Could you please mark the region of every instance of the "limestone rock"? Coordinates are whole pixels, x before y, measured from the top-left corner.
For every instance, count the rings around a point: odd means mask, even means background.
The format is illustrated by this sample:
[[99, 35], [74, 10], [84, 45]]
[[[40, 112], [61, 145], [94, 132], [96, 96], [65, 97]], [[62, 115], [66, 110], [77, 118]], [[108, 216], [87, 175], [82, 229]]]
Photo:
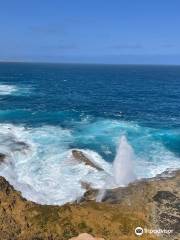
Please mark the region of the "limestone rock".
[[[180, 239], [179, 216], [180, 218], [180, 171], [176, 171], [172, 176], [155, 178], [148, 180], [141, 180], [131, 184], [127, 187], [108, 190], [104, 198], [104, 202], [98, 203], [94, 201], [85, 201], [80, 203], [66, 204], [62, 206], [40, 205], [27, 200], [22, 197], [20, 192], [16, 191], [3, 177], [0, 177], [0, 240], [62, 240], [77, 239], [82, 236], [88, 237], [93, 240], [98, 240], [98, 237], [107, 240], [136, 240], [137, 238], [134, 233], [134, 229], [138, 226], [150, 229], [173, 229], [172, 235], [161, 235], [145, 234], [140, 238], [143, 240], [155, 240], [159, 239], [166, 240], [171, 240]], [[85, 236], [80, 233], [87, 233]]]
[[103, 169], [96, 164], [91, 161], [91, 160], [87, 158], [83, 152], [78, 150], [72, 150], [72, 154], [73, 156], [77, 161], [85, 163], [85, 165], [88, 165], [92, 167], [93, 168], [97, 169], [99, 171], [103, 171]]

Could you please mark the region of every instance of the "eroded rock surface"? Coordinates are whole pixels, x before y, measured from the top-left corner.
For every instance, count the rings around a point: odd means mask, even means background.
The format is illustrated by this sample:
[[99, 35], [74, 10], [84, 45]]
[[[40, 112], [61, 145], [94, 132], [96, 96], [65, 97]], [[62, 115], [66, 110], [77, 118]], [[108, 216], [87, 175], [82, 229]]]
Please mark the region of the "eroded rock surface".
[[77, 161], [85, 163], [85, 165], [88, 165], [100, 171], [103, 171], [103, 169], [96, 164], [94, 163], [89, 159], [85, 155], [82, 151], [76, 150], [72, 150], [72, 154], [73, 156]]
[[22, 197], [20, 192], [16, 191], [3, 177], [0, 177], [0, 240], [68, 240], [74, 237], [78, 240], [78, 235], [82, 233], [87, 233], [93, 236], [110, 240], [134, 240], [138, 238], [134, 233], [134, 229], [138, 226], [149, 229], [165, 229], [163, 228], [173, 229], [173, 234], [169, 235], [161, 235], [145, 234], [140, 237], [143, 240], [167, 239], [171, 240], [180, 239], [179, 217], [180, 213], [179, 205], [180, 197], [180, 190], [179, 186], [180, 182], [180, 171], [178, 171], [170, 177], [158, 177], [148, 181], [143, 180], [132, 184], [125, 188], [119, 188], [107, 191], [105, 195], [104, 202], [98, 203], [94, 201], [86, 200], [80, 204], [66, 204], [63, 206], [55, 206], [41, 205], [28, 201]]

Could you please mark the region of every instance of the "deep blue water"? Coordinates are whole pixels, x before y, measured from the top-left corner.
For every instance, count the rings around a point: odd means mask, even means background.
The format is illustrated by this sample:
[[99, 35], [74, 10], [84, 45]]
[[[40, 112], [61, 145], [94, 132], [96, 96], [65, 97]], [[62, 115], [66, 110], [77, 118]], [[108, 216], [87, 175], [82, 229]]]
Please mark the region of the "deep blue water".
[[[168, 168], [179, 167], [180, 149], [180, 66], [147, 66], [125, 65], [100, 65], [44, 64], [0, 63], [0, 123], [3, 125], [10, 124], [16, 127], [24, 126], [28, 133], [32, 137], [31, 141], [39, 147], [39, 157], [43, 158], [56, 156], [58, 150], [61, 152], [73, 148], [87, 149], [97, 153], [102, 156], [105, 161], [110, 162], [114, 159], [118, 142], [121, 136], [125, 135], [134, 150], [136, 158], [135, 162], [136, 174], [141, 177], [147, 176], [152, 176]], [[20, 137], [27, 133], [18, 133]], [[46, 153], [47, 146], [52, 146]], [[54, 146], [56, 150], [51, 152]]]
[[71, 122], [72, 118], [79, 120], [84, 116], [118, 119], [128, 121], [135, 121], [144, 126], [166, 128], [178, 128], [180, 125], [180, 66], [158, 66], [98, 65], [79, 65], [47, 64], [4, 64], [0, 63], [0, 82], [3, 84], [15, 85], [30, 91], [30, 94], [23, 93], [18, 95], [1, 96], [1, 110], [20, 110], [19, 117], [12, 115], [7, 115], [3, 120], [17, 123], [38, 124], [46, 123], [55, 124], [66, 124]]

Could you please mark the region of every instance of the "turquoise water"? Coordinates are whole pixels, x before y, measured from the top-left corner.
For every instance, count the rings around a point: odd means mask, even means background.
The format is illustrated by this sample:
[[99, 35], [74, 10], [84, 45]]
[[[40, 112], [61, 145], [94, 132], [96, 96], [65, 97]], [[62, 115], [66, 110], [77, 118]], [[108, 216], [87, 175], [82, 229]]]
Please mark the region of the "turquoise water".
[[[179, 167], [180, 159], [180, 66], [169, 66], [83, 65], [44, 64], [0, 63], [0, 152], [6, 153], [13, 164], [7, 164], [0, 167], [0, 173], [8, 178], [15, 186], [23, 192], [24, 196], [35, 201], [43, 203], [59, 204], [76, 199], [82, 195], [84, 191], [81, 186], [81, 181], [89, 182], [95, 187], [103, 187], [108, 174], [112, 176], [112, 163], [116, 155], [116, 151], [121, 137], [125, 136], [134, 153], [132, 162], [136, 178], [151, 177], [165, 170]], [[71, 149], [81, 149], [94, 161], [103, 167], [105, 171], [100, 173], [82, 164], [77, 164], [72, 158]], [[17, 143], [26, 142], [28, 149]]]

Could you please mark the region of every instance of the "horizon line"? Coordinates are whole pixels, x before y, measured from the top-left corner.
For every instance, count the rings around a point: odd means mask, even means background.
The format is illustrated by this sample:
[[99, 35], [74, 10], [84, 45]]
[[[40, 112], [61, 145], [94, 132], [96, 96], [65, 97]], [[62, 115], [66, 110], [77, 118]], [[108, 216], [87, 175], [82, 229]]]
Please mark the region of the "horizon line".
[[44, 64], [61, 65], [59, 64], [66, 65], [118, 65], [123, 66], [127, 65], [132, 66], [180, 66], [180, 63], [110, 63], [92, 62], [57, 62], [39, 61], [29, 61], [17, 60], [19, 61], [0, 60], [0, 64], [12, 63], [27, 64]]

